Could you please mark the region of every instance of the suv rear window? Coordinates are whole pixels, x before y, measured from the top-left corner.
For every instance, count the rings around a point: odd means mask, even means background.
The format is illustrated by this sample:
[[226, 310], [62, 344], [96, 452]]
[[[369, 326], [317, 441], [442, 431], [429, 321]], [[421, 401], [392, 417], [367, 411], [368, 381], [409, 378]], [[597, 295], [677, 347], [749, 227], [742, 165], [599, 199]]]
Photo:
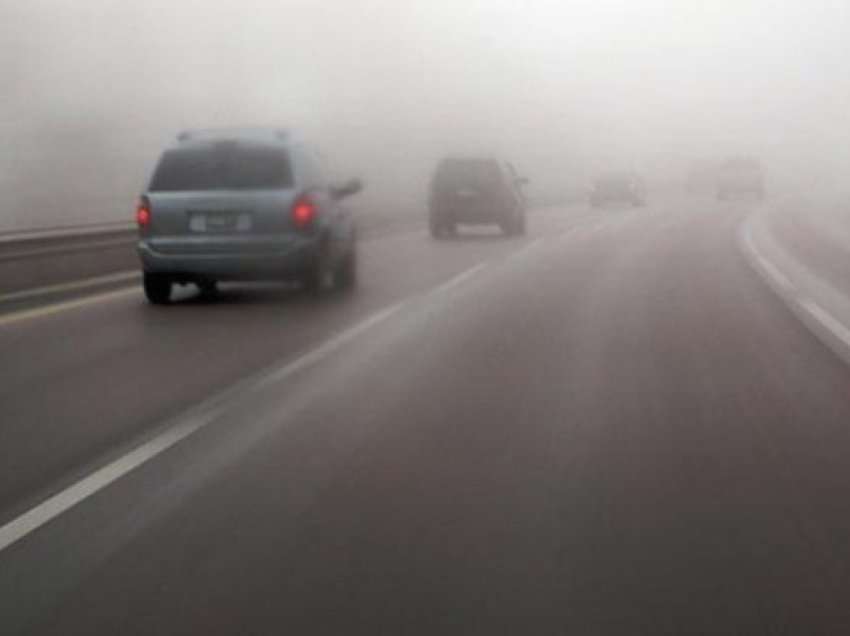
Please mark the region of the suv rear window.
[[292, 187], [293, 183], [290, 159], [286, 151], [278, 147], [261, 146], [230, 142], [219, 142], [212, 144], [173, 149], [164, 153], [154, 173], [148, 190], [161, 192], [236, 189], [276, 189]]
[[633, 181], [633, 177], [627, 174], [615, 173], [603, 175], [596, 179], [596, 183], [597, 187], [614, 189], [619, 188], [625, 188], [631, 185]]
[[444, 160], [438, 167], [434, 179], [434, 186], [439, 190], [467, 186], [487, 187], [499, 184], [501, 180], [501, 175], [498, 163], [491, 160], [472, 160]]

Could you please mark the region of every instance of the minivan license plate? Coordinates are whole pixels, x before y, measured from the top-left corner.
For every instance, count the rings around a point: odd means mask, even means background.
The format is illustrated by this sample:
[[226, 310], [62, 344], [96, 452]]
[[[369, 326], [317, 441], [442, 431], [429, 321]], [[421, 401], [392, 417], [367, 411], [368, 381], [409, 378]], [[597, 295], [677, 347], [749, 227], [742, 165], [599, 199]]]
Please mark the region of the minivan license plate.
[[206, 212], [208, 213], [193, 214], [190, 220], [190, 226], [193, 231], [202, 232], [221, 232], [250, 231], [251, 227], [251, 219], [249, 214], [225, 212]]

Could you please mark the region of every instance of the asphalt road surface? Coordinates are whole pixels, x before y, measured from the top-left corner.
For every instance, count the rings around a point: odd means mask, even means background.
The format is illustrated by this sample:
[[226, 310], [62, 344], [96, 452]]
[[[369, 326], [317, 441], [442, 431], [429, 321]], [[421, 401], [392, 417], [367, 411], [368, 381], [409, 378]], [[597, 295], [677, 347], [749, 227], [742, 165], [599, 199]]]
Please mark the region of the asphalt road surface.
[[669, 197], [642, 209], [546, 209], [531, 215], [529, 236], [516, 240], [479, 232], [435, 243], [419, 228], [362, 243], [362, 286], [352, 295], [314, 299], [288, 288], [231, 286], [213, 303], [188, 295], [172, 307], [148, 307], [137, 287], [0, 319], [0, 525], [17, 521], [47, 499], [62, 510], [21, 531], [0, 552], [0, 634], [840, 634], [850, 632], [850, 370], [805, 329], [749, 267], [735, 240], [748, 205]]

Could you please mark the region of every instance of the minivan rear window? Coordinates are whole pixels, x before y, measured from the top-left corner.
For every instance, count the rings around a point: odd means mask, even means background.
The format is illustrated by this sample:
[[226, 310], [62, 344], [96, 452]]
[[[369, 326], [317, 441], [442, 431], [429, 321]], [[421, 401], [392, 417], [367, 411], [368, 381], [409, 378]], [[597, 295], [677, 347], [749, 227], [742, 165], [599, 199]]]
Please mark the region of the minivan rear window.
[[287, 152], [280, 148], [229, 142], [216, 143], [169, 150], [164, 153], [151, 180], [149, 190], [162, 192], [235, 189], [277, 189], [293, 187], [293, 180], [290, 160]]

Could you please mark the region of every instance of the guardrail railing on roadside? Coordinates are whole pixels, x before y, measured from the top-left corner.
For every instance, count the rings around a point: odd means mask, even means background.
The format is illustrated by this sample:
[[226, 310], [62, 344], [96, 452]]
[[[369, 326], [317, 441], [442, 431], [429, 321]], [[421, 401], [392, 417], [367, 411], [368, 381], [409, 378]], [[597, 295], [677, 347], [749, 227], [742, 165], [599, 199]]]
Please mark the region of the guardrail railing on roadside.
[[131, 231], [135, 228], [133, 222], [121, 221], [122, 222], [97, 223], [69, 226], [57, 226], [46, 228], [8, 231], [0, 232], [0, 246], [20, 242], [94, 236], [124, 231]]

